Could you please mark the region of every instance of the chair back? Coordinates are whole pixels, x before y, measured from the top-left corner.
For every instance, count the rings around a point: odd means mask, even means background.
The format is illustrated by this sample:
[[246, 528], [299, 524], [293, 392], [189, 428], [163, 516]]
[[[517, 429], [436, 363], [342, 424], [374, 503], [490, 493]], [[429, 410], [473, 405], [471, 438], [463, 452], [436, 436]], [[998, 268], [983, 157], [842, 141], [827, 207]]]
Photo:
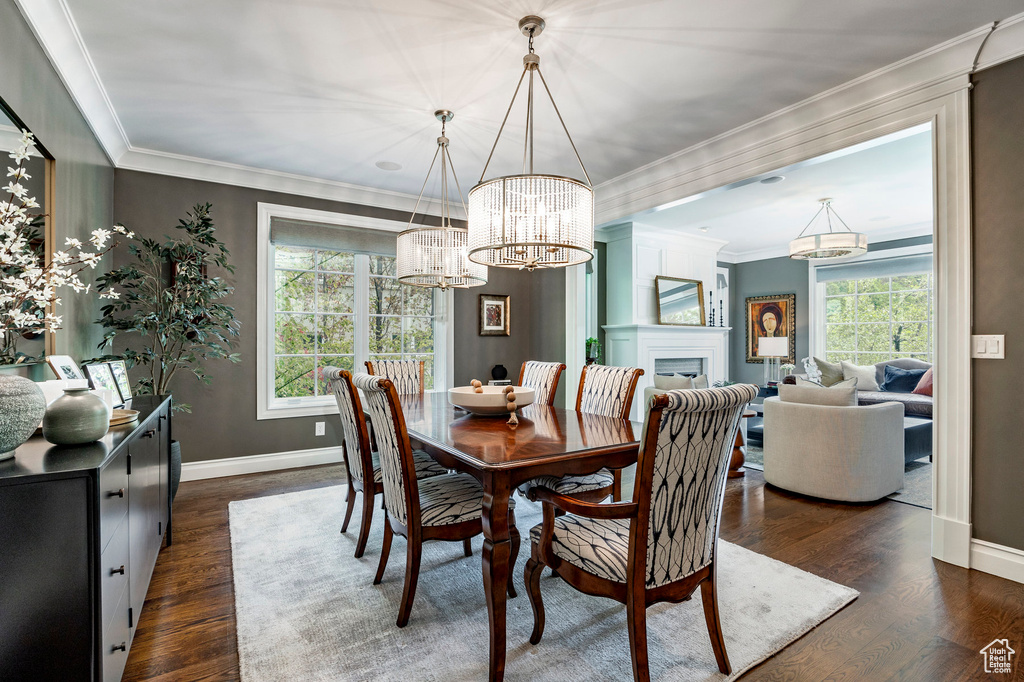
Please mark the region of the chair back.
[[536, 395], [535, 404], [551, 405], [554, 403], [555, 394], [557, 390], [561, 374], [566, 368], [565, 364], [557, 362], [528, 361], [523, 363], [519, 377], [518, 385], [535, 389]]
[[324, 368], [323, 375], [336, 399], [341, 420], [344, 438], [344, 455], [346, 467], [350, 476], [355, 480], [362, 482], [367, 478], [372, 482], [372, 461], [370, 443], [360, 398], [352, 383], [352, 376], [349, 371], [329, 366]]
[[399, 395], [420, 394], [424, 393], [424, 361], [408, 360], [369, 360], [365, 362], [368, 374], [390, 379], [394, 385]]
[[584, 366], [581, 375], [576, 405], [576, 411], [625, 419], [629, 416], [638, 379], [645, 373], [643, 369], [628, 367], [614, 367], [594, 364]]
[[392, 519], [409, 528], [413, 516], [418, 514], [418, 492], [411, 447], [404, 417], [395, 386], [391, 380], [366, 374], [358, 374], [351, 377], [353, 385], [364, 392], [365, 398], [365, 408], [369, 416], [377, 444], [382, 475], [385, 508]]
[[646, 545], [645, 582], [648, 589], [678, 581], [708, 566], [713, 561], [729, 462], [743, 409], [757, 394], [757, 386], [739, 384], [731, 386], [698, 390], [675, 390], [653, 397], [650, 416], [638, 462], [634, 499], [638, 504], [638, 515], [630, 534], [631, 557], [643, 546], [632, 543], [642, 542]]

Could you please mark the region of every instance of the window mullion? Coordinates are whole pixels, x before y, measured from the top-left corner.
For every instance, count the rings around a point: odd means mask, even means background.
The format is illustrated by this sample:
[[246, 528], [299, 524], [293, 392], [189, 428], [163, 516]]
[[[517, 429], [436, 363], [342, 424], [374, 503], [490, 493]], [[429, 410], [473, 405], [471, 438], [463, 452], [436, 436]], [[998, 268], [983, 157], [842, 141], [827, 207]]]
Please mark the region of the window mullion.
[[353, 327], [355, 336], [353, 372], [358, 372], [369, 358], [369, 256], [365, 254], [355, 254], [355, 260]]

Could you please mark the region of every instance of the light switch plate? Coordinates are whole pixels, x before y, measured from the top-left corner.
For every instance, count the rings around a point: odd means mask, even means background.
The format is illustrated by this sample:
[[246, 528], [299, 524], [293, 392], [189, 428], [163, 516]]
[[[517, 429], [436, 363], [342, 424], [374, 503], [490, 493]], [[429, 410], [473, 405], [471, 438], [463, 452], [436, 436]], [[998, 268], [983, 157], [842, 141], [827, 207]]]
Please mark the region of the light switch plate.
[[1005, 350], [1004, 335], [972, 335], [972, 358], [991, 359], [1005, 359]]

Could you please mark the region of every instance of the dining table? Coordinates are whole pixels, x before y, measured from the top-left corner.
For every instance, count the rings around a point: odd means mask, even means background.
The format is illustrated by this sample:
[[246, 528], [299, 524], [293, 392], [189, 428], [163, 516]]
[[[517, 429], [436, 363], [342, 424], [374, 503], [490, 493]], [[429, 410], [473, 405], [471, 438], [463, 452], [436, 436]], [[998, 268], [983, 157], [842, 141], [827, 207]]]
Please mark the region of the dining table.
[[506, 654], [506, 588], [510, 567], [511, 550], [509, 520], [510, 499], [519, 485], [539, 475], [591, 474], [603, 468], [622, 469], [637, 461], [641, 426], [638, 422], [537, 404], [518, 409], [518, 425], [509, 425], [507, 416], [477, 416], [451, 405], [445, 392], [426, 392], [422, 394], [399, 396], [410, 440], [446, 467], [473, 475], [483, 485], [482, 516], [483, 537], [482, 569], [489, 623], [489, 679], [493, 682], [503, 680]]

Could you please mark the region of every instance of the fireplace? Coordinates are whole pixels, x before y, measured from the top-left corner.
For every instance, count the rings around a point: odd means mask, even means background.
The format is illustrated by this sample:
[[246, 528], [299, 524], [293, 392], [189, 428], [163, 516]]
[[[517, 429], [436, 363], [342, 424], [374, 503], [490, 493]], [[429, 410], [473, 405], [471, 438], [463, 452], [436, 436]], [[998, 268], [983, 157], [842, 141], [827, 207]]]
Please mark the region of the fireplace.
[[665, 375], [674, 374], [695, 377], [707, 373], [705, 366], [705, 359], [702, 357], [678, 357], [674, 358], [655, 358], [654, 363], [654, 373]]

